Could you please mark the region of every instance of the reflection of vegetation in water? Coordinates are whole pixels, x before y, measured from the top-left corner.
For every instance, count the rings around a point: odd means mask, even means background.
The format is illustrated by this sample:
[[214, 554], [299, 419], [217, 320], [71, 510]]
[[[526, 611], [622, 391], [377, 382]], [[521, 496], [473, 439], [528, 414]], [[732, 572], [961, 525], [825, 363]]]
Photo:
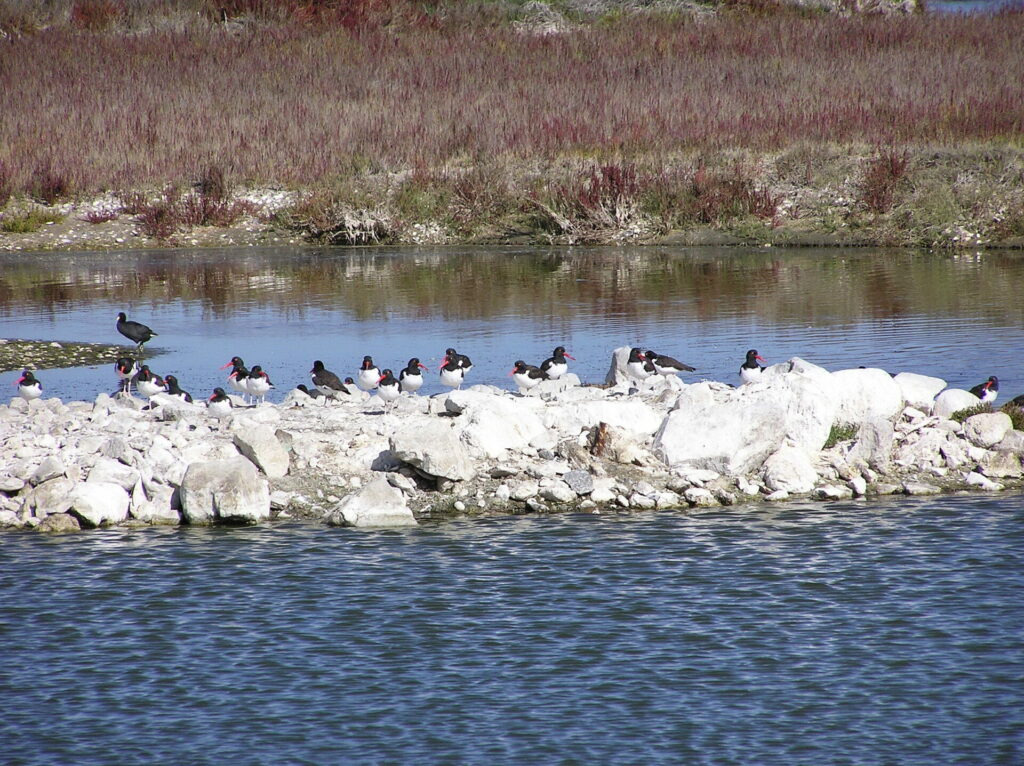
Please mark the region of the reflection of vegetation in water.
[[988, 254], [983, 257], [934, 255], [901, 252], [835, 251], [607, 249], [535, 251], [500, 250], [427, 252], [387, 250], [141, 253], [80, 257], [71, 262], [42, 257], [8, 259], [0, 272], [0, 312], [11, 315], [23, 305], [58, 312], [94, 301], [159, 305], [172, 301], [198, 302], [215, 317], [269, 307], [287, 315], [313, 310], [346, 312], [358, 320], [390, 316], [493, 319], [504, 315], [565, 318], [586, 314], [606, 317], [655, 319], [684, 316], [698, 320], [745, 314], [766, 322], [835, 324], [867, 318], [886, 319], [916, 314], [985, 317], [1009, 323], [1024, 322], [1024, 310], [1018, 297], [1024, 289], [1024, 261], [1011, 254]]

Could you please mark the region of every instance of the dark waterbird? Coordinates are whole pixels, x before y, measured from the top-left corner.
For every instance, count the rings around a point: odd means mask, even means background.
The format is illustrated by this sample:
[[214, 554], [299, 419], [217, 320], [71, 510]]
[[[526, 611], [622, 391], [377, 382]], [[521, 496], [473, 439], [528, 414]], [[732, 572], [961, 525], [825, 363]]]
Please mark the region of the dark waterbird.
[[997, 376], [990, 376], [986, 381], [970, 389], [970, 392], [986, 403], [991, 403], [995, 401], [998, 395], [999, 383]]
[[137, 344], [138, 350], [141, 354], [145, 343], [158, 334], [145, 325], [135, 321], [127, 320], [125, 312], [119, 312], [117, 316], [116, 328], [120, 334]]

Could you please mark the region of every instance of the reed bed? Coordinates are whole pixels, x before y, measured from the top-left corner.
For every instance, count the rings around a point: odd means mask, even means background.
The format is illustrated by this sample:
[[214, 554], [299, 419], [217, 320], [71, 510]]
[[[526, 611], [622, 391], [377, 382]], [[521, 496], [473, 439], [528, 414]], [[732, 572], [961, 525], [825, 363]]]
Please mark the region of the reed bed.
[[[508, 25], [415, 23], [394, 27], [291, 23], [252, 25], [238, 29], [215, 24], [129, 34], [90, 30], [86, 24], [60, 26], [0, 41], [0, 187], [8, 193], [24, 192], [46, 201], [68, 194], [192, 182], [215, 165], [234, 182], [307, 186], [401, 171], [436, 172], [499, 163], [540, 168], [575, 160], [640, 162], [656, 172], [678, 160], [738, 149], [764, 153], [810, 144], [886, 147], [999, 143], [1019, 146], [1024, 126], [1024, 12], [990, 16], [855, 16], [725, 13], [707, 19], [684, 15], [632, 16], [615, 23], [571, 26], [559, 34], [532, 34]], [[898, 151], [877, 169], [878, 209], [890, 204], [886, 178], [900, 173]], [[750, 187], [751, 206], [769, 204]]]

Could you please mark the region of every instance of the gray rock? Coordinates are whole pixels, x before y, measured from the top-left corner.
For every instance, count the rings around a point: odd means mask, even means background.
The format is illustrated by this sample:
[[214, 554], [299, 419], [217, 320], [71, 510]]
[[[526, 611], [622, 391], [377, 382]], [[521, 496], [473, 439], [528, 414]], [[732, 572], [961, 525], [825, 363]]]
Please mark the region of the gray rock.
[[526, 507], [530, 512], [543, 513], [549, 510], [547, 505], [537, 498], [534, 497], [527, 500], [526, 503]]
[[239, 523], [256, 523], [270, 517], [269, 487], [254, 465], [246, 457], [192, 463], [188, 466], [181, 484], [180, 493], [183, 519], [190, 524], [209, 524], [216, 520]]
[[34, 486], [37, 486], [58, 477], [66, 475], [66, 467], [62, 460], [55, 456], [47, 456], [32, 474], [28, 482]]
[[987, 453], [979, 463], [979, 471], [989, 478], [1020, 478], [1024, 473], [1019, 455], [1015, 453], [995, 451]]
[[849, 499], [853, 497], [853, 490], [845, 486], [831, 485], [824, 485], [814, 489], [813, 496], [815, 499], [831, 501]]
[[783, 445], [764, 462], [764, 484], [773, 491], [784, 490], [790, 493], [805, 493], [811, 491], [818, 479], [811, 457], [807, 450], [789, 445]]
[[327, 523], [333, 526], [376, 527], [391, 527], [416, 526], [417, 523], [406, 503], [405, 494], [399, 489], [391, 485], [385, 477], [379, 477], [370, 482], [356, 493], [345, 498], [335, 511], [327, 516]]
[[140, 472], [115, 459], [108, 457], [100, 457], [89, 472], [87, 482], [94, 483], [99, 482], [117, 484], [127, 491], [131, 491], [142, 476]]
[[978, 414], [967, 418], [964, 423], [965, 436], [974, 445], [985, 448], [989, 448], [1001, 442], [1006, 435], [1012, 428], [1012, 421], [1006, 413], [1000, 412]]
[[564, 481], [557, 481], [539, 491], [540, 495], [543, 499], [560, 504], [566, 504], [576, 500], [577, 494]]
[[32, 510], [34, 517], [43, 518], [50, 514], [67, 512], [71, 507], [71, 494], [76, 482], [65, 477], [60, 476], [37, 486], [26, 494], [24, 502], [27, 508]]
[[13, 510], [0, 510], [0, 528], [17, 528], [23, 526], [20, 517]]
[[126, 440], [120, 437], [111, 437], [101, 445], [99, 450], [102, 456], [127, 464], [131, 463], [133, 453]]
[[118, 484], [107, 482], [89, 482], [76, 484], [71, 493], [71, 512], [85, 528], [94, 528], [102, 525], [117, 524], [127, 519], [130, 499], [127, 491]]
[[240, 452], [250, 460], [270, 478], [281, 478], [287, 474], [289, 467], [289, 455], [276, 436], [275, 429], [268, 425], [262, 424], [255, 424], [235, 432], [233, 436], [233, 442]]
[[62, 533], [75, 532], [81, 530], [81, 525], [77, 518], [67, 513], [57, 513], [55, 514], [50, 514], [34, 527], [35, 531], [46, 533]]
[[540, 490], [537, 481], [522, 481], [509, 485], [510, 495], [511, 499], [518, 501], [525, 501], [536, 496]]
[[1024, 431], [1016, 430], [1010, 430], [1005, 435], [1001, 441], [994, 446], [997, 451], [1014, 452], [1018, 454], [1024, 454]]
[[425, 474], [455, 481], [464, 481], [472, 479], [476, 474], [468, 452], [448, 423], [438, 420], [425, 423], [417, 422], [401, 428], [390, 437], [390, 449], [396, 458], [418, 469]]
[[909, 495], [916, 495], [914, 496], [940, 494], [942, 491], [940, 487], [921, 481], [908, 480], [903, 482], [902, 486], [905, 493]]
[[975, 486], [982, 490], [991, 492], [1000, 491], [1004, 489], [1003, 485], [993, 481], [977, 472], [970, 472], [966, 477], [966, 483], [970, 486]]
[[684, 492], [684, 497], [691, 506], [708, 507], [717, 505], [717, 501], [712, 492], [706, 488], [698, 487], [691, 487]]
[[594, 488], [594, 484], [592, 475], [586, 471], [578, 470], [570, 470], [562, 476], [563, 480], [576, 495], [586, 495], [592, 492]]
[[901, 494], [905, 493], [904, 485], [887, 482], [877, 482], [871, 486], [872, 493], [878, 495], [888, 495]]
[[0, 492], [8, 494], [14, 494], [20, 491], [26, 486], [26, 482], [22, 479], [18, 477], [10, 475], [0, 475]]
[[848, 456], [849, 460], [862, 460], [876, 469], [881, 469], [888, 465], [891, 460], [895, 433], [892, 422], [883, 418], [868, 418], [860, 422], [855, 441]]

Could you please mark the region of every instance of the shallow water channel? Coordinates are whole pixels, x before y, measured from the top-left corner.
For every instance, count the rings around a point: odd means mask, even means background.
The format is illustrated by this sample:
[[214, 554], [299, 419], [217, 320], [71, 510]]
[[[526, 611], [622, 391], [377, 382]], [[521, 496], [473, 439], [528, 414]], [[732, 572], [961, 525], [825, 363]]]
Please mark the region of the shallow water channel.
[[[461, 519], [400, 531], [358, 531], [297, 524], [239, 529], [111, 529], [61, 536], [0, 534], [0, 761], [12, 764], [636, 763], [651, 764], [1021, 764], [1024, 760], [1024, 503], [1020, 495], [967, 495], [681, 511]], [[747, 347], [775, 362], [797, 355], [832, 369], [862, 365], [928, 373], [965, 387], [997, 374], [1007, 397], [1024, 392], [1024, 258], [1011, 253], [951, 256], [877, 251], [646, 249], [267, 250], [1, 256], [0, 337], [118, 342], [113, 320], [120, 309], [158, 330], [149, 361], [202, 396], [225, 379], [219, 366], [236, 354], [269, 370], [278, 399], [319, 359], [341, 374], [354, 374], [364, 353], [393, 368], [415, 355], [435, 368], [449, 344], [474, 358], [472, 381], [505, 386], [515, 358], [538, 362], [563, 343], [583, 381], [602, 381], [613, 347], [636, 343], [698, 366], [694, 377], [733, 381]], [[47, 395], [86, 400], [117, 387], [111, 366], [40, 371]]]

